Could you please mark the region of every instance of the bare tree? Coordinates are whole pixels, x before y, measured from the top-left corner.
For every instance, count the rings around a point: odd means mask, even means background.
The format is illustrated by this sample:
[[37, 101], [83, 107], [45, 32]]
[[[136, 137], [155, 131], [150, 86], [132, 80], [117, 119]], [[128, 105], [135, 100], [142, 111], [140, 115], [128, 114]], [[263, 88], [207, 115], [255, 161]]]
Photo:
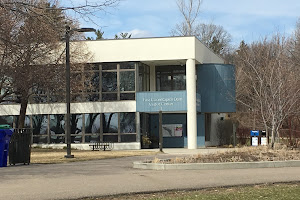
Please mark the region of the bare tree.
[[127, 39], [131, 38], [132, 34], [130, 34], [126, 32], [125, 33], [121, 32], [118, 36], [118, 34], [115, 34], [115, 39]]
[[222, 26], [211, 23], [207, 24], [201, 23], [196, 26], [195, 32], [195, 36], [201, 41], [208, 47], [213, 50], [216, 54], [223, 55], [230, 49], [231, 36]]
[[290, 61], [290, 53], [288, 50], [288, 40], [283, 36], [278, 34], [273, 36], [271, 40], [265, 39], [263, 41], [255, 42], [248, 46], [244, 43], [241, 44], [240, 48], [237, 52], [236, 58], [237, 76], [236, 74], [237, 85], [237, 93], [236, 97], [239, 110], [245, 113], [250, 113], [255, 120], [256, 126], [264, 127], [271, 136], [271, 143], [273, 148], [275, 140], [284, 121], [290, 116], [299, 113], [299, 108], [296, 106], [300, 99], [299, 76], [296, 72], [296, 68]]
[[179, 10], [184, 19], [182, 22], [176, 24], [174, 28], [171, 31], [171, 35], [176, 36], [195, 36], [208, 47], [212, 49], [216, 54], [223, 55], [227, 53], [230, 48], [231, 36], [222, 26], [211, 23], [207, 24], [199, 22], [198, 17], [199, 17], [202, 0], [177, 0], [176, 2]]
[[179, 10], [182, 15], [184, 18], [183, 22], [176, 24], [175, 28], [171, 30], [172, 35], [176, 35], [189, 36], [196, 35], [196, 21], [198, 17], [200, 12], [200, 8], [202, 3], [202, 0], [177, 0], [176, 2]]
[[[84, 14], [88, 14], [88, 8], [94, 8], [89, 12], [93, 12], [93, 9], [104, 9], [100, 6], [108, 6], [113, 4], [87, 4], [80, 7], [63, 7], [59, 8], [51, 2], [44, 0], [29, 0], [25, 1], [11, 0], [4, 0], [0, 2], [0, 18], [1, 16], [0, 40], [1, 66], [0, 64], [1, 78], [1, 91], [0, 100], [6, 100], [13, 92], [17, 97], [17, 101], [21, 104], [18, 128], [24, 127], [24, 123], [29, 97], [34, 93], [38, 93], [45, 89], [54, 93], [62, 88], [64, 77], [64, 65], [60, 64], [64, 62], [64, 45], [61, 41], [65, 31], [64, 27], [66, 22], [70, 23], [63, 11], [68, 9], [72, 9], [77, 12], [81, 11]], [[118, 1], [102, 1], [114, 3]], [[57, 4], [57, 1], [52, 2]], [[76, 54], [72, 53], [73, 57]]]

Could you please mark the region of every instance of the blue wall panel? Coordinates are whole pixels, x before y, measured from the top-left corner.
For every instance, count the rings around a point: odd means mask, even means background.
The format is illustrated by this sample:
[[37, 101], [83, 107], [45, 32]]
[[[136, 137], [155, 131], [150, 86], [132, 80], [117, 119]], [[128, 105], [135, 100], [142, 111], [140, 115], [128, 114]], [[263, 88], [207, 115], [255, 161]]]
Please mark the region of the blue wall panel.
[[235, 95], [235, 68], [233, 65], [217, 64], [203, 64], [201, 65], [197, 65], [197, 93], [201, 94], [201, 112], [213, 112], [217, 113], [228, 112], [236, 112]]
[[205, 116], [202, 112], [202, 114], [197, 114], [197, 146], [200, 147], [205, 147]]

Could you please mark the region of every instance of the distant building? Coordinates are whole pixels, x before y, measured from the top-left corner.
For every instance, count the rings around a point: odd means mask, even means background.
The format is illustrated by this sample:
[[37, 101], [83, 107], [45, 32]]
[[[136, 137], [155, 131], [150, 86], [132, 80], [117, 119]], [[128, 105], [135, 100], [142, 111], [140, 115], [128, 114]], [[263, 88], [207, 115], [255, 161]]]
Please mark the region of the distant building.
[[[158, 112], [162, 110], [163, 118], [164, 147], [185, 147], [193, 149], [207, 145], [217, 145], [216, 131], [215, 129], [216, 121], [225, 116], [223, 113], [235, 112], [235, 73], [233, 65], [223, 65], [223, 60], [194, 37], [169, 37], [165, 38], [156, 38], [86, 41], [79, 41], [93, 54], [92, 58], [81, 72], [72, 72], [83, 85], [89, 85], [89, 88], [71, 95], [71, 122], [72, 126], [71, 131], [72, 143], [79, 143], [83, 144], [98, 141], [114, 141], [116, 149], [141, 149], [141, 136], [148, 136], [152, 141], [152, 145], [156, 146], [158, 139]], [[65, 143], [65, 121], [66, 105], [64, 101], [64, 97], [54, 98], [46, 93], [34, 95], [27, 110], [26, 126], [33, 128], [33, 143], [42, 144], [53, 144]], [[16, 124], [16, 117], [19, 113], [20, 105], [16, 104], [0, 105], [0, 123]]]

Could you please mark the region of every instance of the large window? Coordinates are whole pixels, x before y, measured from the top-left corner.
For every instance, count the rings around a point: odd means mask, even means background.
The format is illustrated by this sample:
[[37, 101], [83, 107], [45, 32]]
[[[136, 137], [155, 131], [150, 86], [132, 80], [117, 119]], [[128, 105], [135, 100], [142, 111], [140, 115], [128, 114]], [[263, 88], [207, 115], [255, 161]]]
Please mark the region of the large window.
[[[107, 101], [130, 100], [135, 100], [136, 84], [136, 72], [140, 63], [136, 62], [122, 62], [120, 63], [103, 63], [81, 64], [71, 66], [71, 75], [70, 79], [71, 83], [71, 102], [84, 102]], [[48, 90], [37, 86], [32, 89], [33, 95], [30, 101], [32, 103], [48, 103], [65, 102], [65, 85], [62, 83], [61, 88], [49, 89]]]
[[64, 115], [60, 114], [61, 115], [49, 115], [50, 121], [49, 120], [50, 136], [50, 143], [64, 143], [65, 139], [64, 135], [65, 131], [65, 126]]
[[[127, 113], [100, 113], [78, 114], [72, 114], [70, 119], [71, 131], [71, 143], [86, 143], [103, 141], [118, 142], [137, 142], [135, 113], [131, 112]], [[33, 130], [33, 143], [66, 143], [65, 130], [65, 115], [61, 114], [54, 115], [50, 114], [51, 115], [34, 115], [26, 116], [25, 126]], [[16, 117], [10, 116], [0, 116], [0, 120], [12, 126], [17, 123]]]
[[149, 66], [142, 63], [139, 63], [138, 68], [139, 76], [138, 91], [150, 91], [150, 68]]
[[33, 117], [32, 115], [32, 119], [33, 137], [33, 143], [48, 143], [48, 116], [46, 115], [34, 115]]
[[156, 66], [156, 83], [157, 91], [163, 91], [182, 90], [186, 90], [186, 73], [185, 66]]

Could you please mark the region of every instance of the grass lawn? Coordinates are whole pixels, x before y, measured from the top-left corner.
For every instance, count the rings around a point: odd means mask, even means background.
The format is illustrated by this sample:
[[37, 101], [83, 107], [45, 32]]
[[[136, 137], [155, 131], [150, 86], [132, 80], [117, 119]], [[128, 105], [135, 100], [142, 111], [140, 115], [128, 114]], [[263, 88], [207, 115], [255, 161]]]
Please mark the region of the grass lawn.
[[62, 163], [71, 162], [82, 161], [93, 160], [104, 159], [115, 158], [132, 156], [153, 155], [157, 154], [157, 152], [149, 151], [140, 151], [136, 150], [126, 151], [90, 151], [76, 150], [72, 150], [72, 154], [75, 158], [69, 159], [63, 157], [66, 155], [66, 150], [60, 149], [48, 149], [36, 148], [32, 148], [31, 155], [31, 163], [47, 164]]
[[181, 191], [167, 192], [148, 194], [128, 195], [120, 196], [104, 197], [84, 199], [85, 200], [118, 200], [122, 199], [127, 200], [140, 200], [144, 199], [153, 200], [258, 200], [262, 199], [279, 200], [300, 200], [300, 183], [292, 183], [290, 184], [285, 184], [263, 185], [248, 186], [242, 187], [220, 188], [208, 189], [196, 191]]

